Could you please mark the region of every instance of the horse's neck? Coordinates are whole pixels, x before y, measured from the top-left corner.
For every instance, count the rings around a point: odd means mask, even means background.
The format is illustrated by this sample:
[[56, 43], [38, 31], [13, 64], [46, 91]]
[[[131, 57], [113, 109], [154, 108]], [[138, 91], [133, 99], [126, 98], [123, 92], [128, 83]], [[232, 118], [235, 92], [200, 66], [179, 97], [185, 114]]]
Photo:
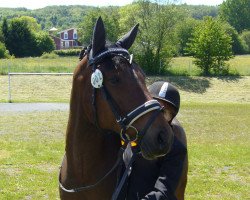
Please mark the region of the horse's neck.
[[116, 158], [117, 152], [119, 148], [119, 141], [115, 135], [110, 135], [107, 133], [100, 133], [96, 127], [85, 120], [83, 116], [78, 116], [77, 119], [73, 117], [69, 119], [68, 128], [67, 127], [66, 146], [67, 172], [71, 179], [77, 179], [77, 182], [83, 182], [94, 181], [90, 179], [95, 179], [93, 172], [99, 173], [98, 171], [103, 168], [105, 172], [114, 162]]

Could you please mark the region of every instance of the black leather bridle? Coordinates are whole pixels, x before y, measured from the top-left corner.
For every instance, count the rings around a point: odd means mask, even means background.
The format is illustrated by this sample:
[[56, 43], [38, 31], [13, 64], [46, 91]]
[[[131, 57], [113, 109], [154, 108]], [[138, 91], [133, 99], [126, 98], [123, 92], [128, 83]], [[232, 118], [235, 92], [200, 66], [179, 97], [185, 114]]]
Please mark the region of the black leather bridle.
[[[127, 134], [126, 133], [127, 128], [131, 128], [135, 129], [137, 134], [135, 139], [138, 143], [141, 140], [149, 127], [149, 125], [147, 129], [143, 129], [143, 131], [137, 131], [135, 127], [131, 125], [135, 122], [135, 121], [144, 115], [152, 111], [156, 111], [157, 113], [162, 110], [162, 106], [160, 104], [157, 100], [151, 100], [147, 101], [130, 112], [125, 116], [122, 116], [117, 110], [115, 105], [117, 105], [115, 101], [110, 94], [108, 90], [105, 86], [103, 83], [99, 88], [97, 88], [93, 87], [92, 100], [92, 102], [94, 114], [95, 119], [94, 119], [96, 126], [98, 126], [99, 128], [96, 106], [96, 94], [97, 90], [101, 90], [103, 96], [108, 103], [121, 129], [120, 133], [121, 139], [125, 141], [126, 142], [130, 142], [131, 140]], [[105, 58], [109, 56], [120, 56], [124, 58], [128, 61], [131, 66], [132, 62], [131, 56], [127, 50], [122, 48], [110, 48], [100, 53], [96, 56], [93, 58], [89, 59], [88, 64], [88, 65], [92, 67], [93, 74], [97, 68], [97, 64], [99, 63]]]
[[[151, 100], [147, 101], [130, 112], [126, 116], [122, 116], [117, 110], [115, 105], [117, 105], [107, 89], [104, 84], [103, 84], [96, 87], [93, 86], [92, 99], [92, 103], [94, 115], [94, 121], [95, 125], [101, 129], [99, 126], [98, 121], [96, 102], [96, 96], [97, 90], [101, 90], [103, 96], [108, 103], [121, 129], [120, 134], [121, 139], [124, 141], [124, 144], [120, 150], [117, 160], [113, 167], [100, 179], [94, 184], [71, 189], [67, 189], [62, 185], [60, 175], [59, 176], [59, 185], [62, 190], [66, 192], [72, 193], [92, 189], [98, 185], [115, 170], [122, 160], [122, 156], [124, 149], [129, 142], [131, 142], [131, 138], [126, 134], [127, 128], [132, 128], [136, 130], [136, 135], [135, 139], [138, 147], [140, 146], [142, 138], [146, 133], [148, 129], [158, 115], [163, 109], [163, 108], [157, 100]], [[126, 49], [120, 48], [109, 48], [96, 55], [96, 56], [91, 58], [90, 51], [92, 47], [89, 47], [82, 56], [83, 58], [86, 54], [89, 58], [88, 65], [92, 67], [92, 71], [94, 74], [97, 69], [97, 64], [101, 62], [105, 58], [109, 56], [118, 56], [122, 57], [127, 60], [130, 65], [132, 64], [132, 57]], [[153, 111], [154, 111], [143, 129], [139, 132], [132, 124], [141, 117], [146, 114]], [[122, 179], [112, 198], [112, 199], [116, 199], [120, 191], [119, 187], [122, 187], [123, 184]], [[128, 168], [124, 173], [123, 177], [126, 177], [128, 172]]]

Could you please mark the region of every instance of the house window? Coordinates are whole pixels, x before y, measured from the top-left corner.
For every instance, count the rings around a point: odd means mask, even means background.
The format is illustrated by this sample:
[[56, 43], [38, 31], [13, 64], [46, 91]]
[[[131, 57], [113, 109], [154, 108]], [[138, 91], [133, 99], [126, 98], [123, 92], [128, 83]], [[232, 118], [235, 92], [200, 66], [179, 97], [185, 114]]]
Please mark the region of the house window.
[[64, 43], [62, 41], [61, 43], [61, 48], [65, 47], [64, 46]]
[[64, 39], [68, 39], [68, 33], [66, 31], [64, 34]]
[[73, 35], [73, 39], [77, 39], [77, 33], [74, 33]]

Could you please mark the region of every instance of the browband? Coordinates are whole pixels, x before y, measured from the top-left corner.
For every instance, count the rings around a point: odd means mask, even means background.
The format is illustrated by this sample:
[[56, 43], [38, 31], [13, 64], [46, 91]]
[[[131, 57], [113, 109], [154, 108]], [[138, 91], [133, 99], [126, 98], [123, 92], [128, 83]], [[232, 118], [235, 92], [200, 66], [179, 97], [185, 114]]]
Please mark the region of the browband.
[[111, 55], [116, 55], [124, 57], [129, 62], [131, 63], [131, 56], [127, 50], [122, 48], [108, 48], [107, 50], [103, 51], [95, 56], [95, 57], [89, 59], [88, 64], [90, 66], [99, 62], [104, 58]]

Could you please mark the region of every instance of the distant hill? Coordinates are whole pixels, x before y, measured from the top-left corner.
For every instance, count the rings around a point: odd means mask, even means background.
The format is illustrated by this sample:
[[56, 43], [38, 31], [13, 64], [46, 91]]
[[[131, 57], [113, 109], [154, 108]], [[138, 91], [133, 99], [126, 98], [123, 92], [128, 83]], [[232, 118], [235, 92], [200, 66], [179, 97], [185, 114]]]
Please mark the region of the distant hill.
[[4, 17], [8, 19], [24, 15], [29, 16], [36, 18], [39, 24], [41, 24], [43, 30], [48, 30], [53, 27], [57, 27], [59, 30], [62, 29], [66, 29], [70, 27], [77, 27], [80, 22], [82, 22], [84, 16], [88, 11], [89, 10], [93, 8], [94, 7], [88, 6], [82, 6], [78, 5], [80, 6], [50, 6], [40, 9], [31, 10], [24, 8], [0, 8], [0, 18], [1, 22]]
[[185, 10], [186, 10], [189, 15], [190, 16], [196, 19], [201, 19], [205, 16], [209, 16], [216, 17], [218, 16], [219, 9], [219, 6], [213, 6], [197, 5], [193, 5], [181, 4], [183, 5], [179, 5], [179, 7]]
[[[31, 10], [24, 8], [0, 8], [0, 22], [5, 17], [8, 19], [20, 16], [25, 16], [23, 15], [30, 16], [36, 18], [38, 22], [44, 30], [48, 30], [53, 27], [55, 27], [60, 30], [61, 30], [73, 27], [77, 28], [80, 22], [82, 22], [83, 18], [89, 10], [95, 8], [91, 6], [87, 6], [75, 5], [73, 6], [50, 6], [43, 8], [39, 9]], [[198, 6], [184, 4], [177, 6], [184, 11], [187, 15], [196, 19], [201, 19], [205, 16], [209, 15], [215, 17], [218, 15], [218, 6], [206, 6], [202, 5]]]

